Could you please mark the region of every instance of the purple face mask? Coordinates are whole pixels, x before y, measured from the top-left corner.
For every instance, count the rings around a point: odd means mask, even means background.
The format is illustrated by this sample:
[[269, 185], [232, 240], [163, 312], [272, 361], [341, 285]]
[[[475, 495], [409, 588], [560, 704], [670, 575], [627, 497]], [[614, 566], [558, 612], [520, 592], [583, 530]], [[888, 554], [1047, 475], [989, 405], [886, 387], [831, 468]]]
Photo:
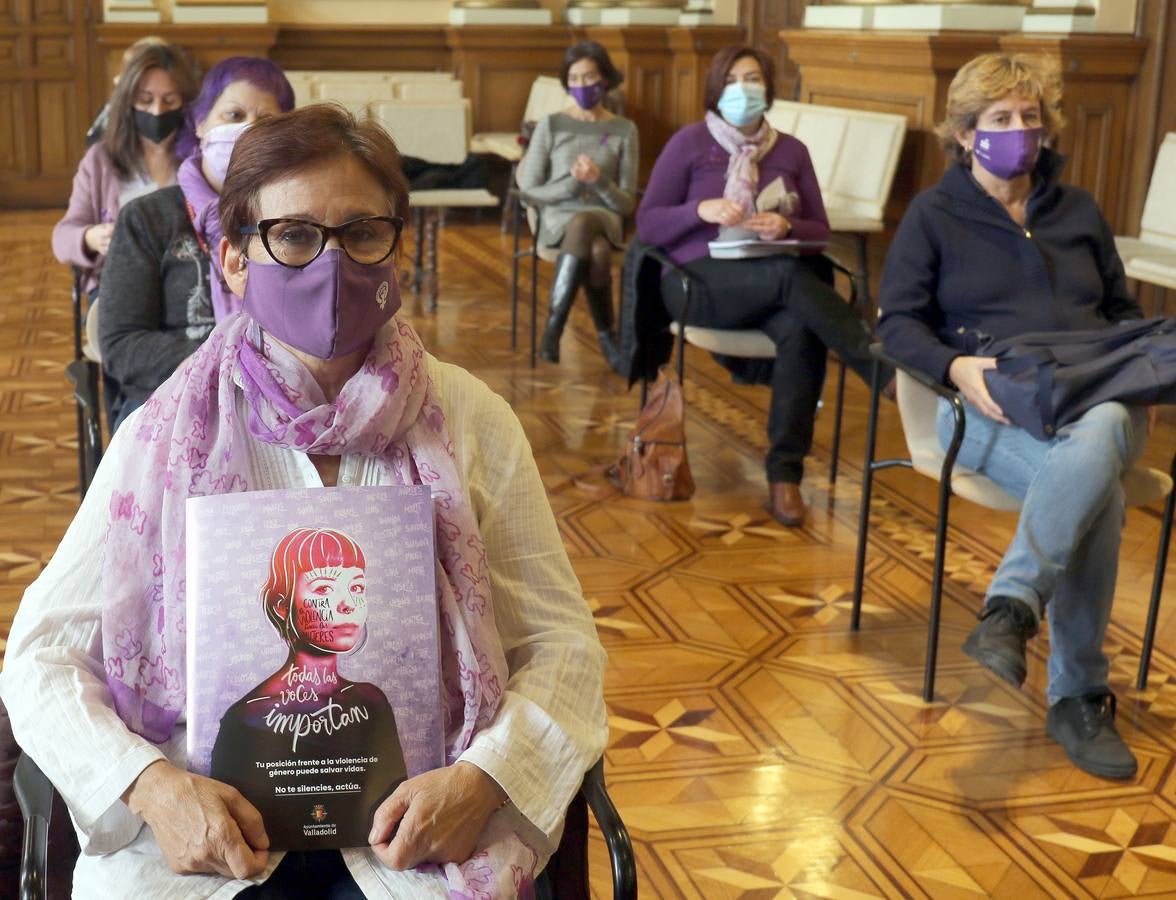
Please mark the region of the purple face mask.
[[604, 81], [600, 80], [590, 85], [569, 87], [568, 91], [576, 103], [581, 109], [588, 110], [597, 106], [606, 95], [607, 89]]
[[982, 167], [998, 178], [1008, 180], [1031, 171], [1038, 157], [1043, 129], [1038, 127], [1019, 130], [997, 131], [976, 130], [973, 152]]
[[207, 167], [222, 184], [227, 176], [227, 170], [236, 141], [244, 131], [250, 127], [248, 123], [230, 123], [216, 126], [209, 130], [203, 138], [201, 151], [204, 162]]
[[243, 305], [244, 312], [282, 343], [320, 359], [333, 359], [360, 349], [371, 342], [375, 334], [400, 308], [401, 302], [394, 264], [390, 260], [373, 266], [354, 262], [343, 250], [328, 248], [313, 262], [301, 269], [257, 262], [250, 263]]

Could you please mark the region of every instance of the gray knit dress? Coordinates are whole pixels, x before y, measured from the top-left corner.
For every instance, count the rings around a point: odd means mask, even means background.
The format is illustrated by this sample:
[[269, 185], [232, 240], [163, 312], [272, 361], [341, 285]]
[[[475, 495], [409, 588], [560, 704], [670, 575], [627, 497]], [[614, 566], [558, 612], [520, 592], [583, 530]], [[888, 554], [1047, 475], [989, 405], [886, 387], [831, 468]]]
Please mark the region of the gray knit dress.
[[[580, 121], [564, 113], [554, 113], [539, 121], [518, 170], [517, 179], [526, 201], [542, 209], [540, 241], [543, 246], [558, 246], [568, 223], [578, 213], [588, 210], [596, 212], [604, 222], [608, 240], [617, 248], [623, 247], [623, 218], [635, 209], [635, 191], [639, 157], [638, 134], [634, 122], [622, 117], [593, 121]], [[591, 157], [601, 171], [597, 182], [590, 185], [579, 182], [569, 173], [573, 164], [581, 153]]]

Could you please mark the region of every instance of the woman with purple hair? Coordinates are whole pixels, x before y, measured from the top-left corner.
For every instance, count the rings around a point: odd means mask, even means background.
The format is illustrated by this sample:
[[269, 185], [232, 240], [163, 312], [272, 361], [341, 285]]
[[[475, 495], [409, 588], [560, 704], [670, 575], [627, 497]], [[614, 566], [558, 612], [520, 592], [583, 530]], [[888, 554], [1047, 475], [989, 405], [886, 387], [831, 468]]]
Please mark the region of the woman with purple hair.
[[220, 273], [217, 251], [221, 236], [216, 205], [235, 141], [242, 131], [259, 118], [288, 111], [294, 107], [294, 92], [278, 64], [262, 58], [237, 56], [224, 59], [207, 72], [198, 97], [186, 107], [187, 127], [176, 149], [183, 160], [177, 175], [178, 186], [163, 189], [126, 204], [113, 234], [103, 274], [103, 300], [99, 322], [99, 341], [105, 375], [108, 410], [113, 432], [207, 337], [215, 322], [239, 308]]

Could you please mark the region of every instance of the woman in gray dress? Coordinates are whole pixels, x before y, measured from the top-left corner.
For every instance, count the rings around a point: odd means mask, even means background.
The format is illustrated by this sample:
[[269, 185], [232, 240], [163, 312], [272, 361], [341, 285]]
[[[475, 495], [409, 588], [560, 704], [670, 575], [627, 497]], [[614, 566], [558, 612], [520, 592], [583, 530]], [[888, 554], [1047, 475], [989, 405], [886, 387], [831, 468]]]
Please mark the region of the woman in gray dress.
[[583, 40], [566, 50], [561, 70], [561, 81], [575, 102], [566, 109], [539, 120], [518, 171], [518, 182], [526, 202], [540, 210], [538, 239], [544, 247], [559, 247], [547, 321], [539, 353], [547, 362], [559, 362], [559, 342], [578, 289], [582, 283], [605, 358], [611, 362], [616, 353], [613, 337], [613, 310], [610, 267], [612, 248], [622, 246], [623, 218], [634, 210], [639, 148], [635, 123], [604, 108], [605, 96], [623, 80], [601, 44]]

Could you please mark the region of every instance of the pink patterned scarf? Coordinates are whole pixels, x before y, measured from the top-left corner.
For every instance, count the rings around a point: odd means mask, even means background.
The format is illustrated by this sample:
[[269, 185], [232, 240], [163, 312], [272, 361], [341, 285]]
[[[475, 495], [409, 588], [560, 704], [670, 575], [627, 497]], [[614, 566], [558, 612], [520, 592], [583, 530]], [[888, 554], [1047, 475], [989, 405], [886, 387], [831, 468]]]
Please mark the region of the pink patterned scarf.
[[[185, 500], [191, 496], [260, 489], [249, 481], [249, 443], [255, 440], [310, 454], [357, 454], [378, 458], [396, 484], [429, 483], [436, 499], [437, 589], [441, 620], [443, 704], [447, 762], [453, 763], [496, 712], [509, 673], [496, 630], [483, 540], [453, 456], [452, 445], [425, 361], [425, 350], [411, 325], [394, 318], [380, 330], [362, 367], [329, 404], [305, 367], [282, 347], [266, 342], [261, 352], [254, 345], [252, 320], [240, 313], [220, 322], [206, 341], [150, 398], [134, 423], [133, 444], [111, 462], [118, 465], [101, 573], [103, 649], [107, 681], [116, 711], [131, 730], [157, 743], [168, 740], [185, 705]], [[477, 854], [466, 863], [444, 867], [454, 898], [513, 896], [521, 883], [530, 885], [537, 854], [500, 823], [483, 835]], [[238, 384], [243, 388], [249, 415], [245, 423], [235, 413]]]
[[757, 163], [774, 147], [778, 134], [765, 118], [761, 122], [760, 128], [752, 135], [747, 135], [712, 111], [708, 111], [704, 119], [710, 135], [723, 150], [730, 154], [723, 197], [742, 205], [746, 217], [756, 213], [755, 198], [759, 179]]
[[242, 309], [242, 302], [228, 287], [220, 267], [220, 243], [223, 235], [219, 217], [219, 196], [208, 183], [202, 171], [200, 151], [198, 150], [182, 162], [177, 173], [177, 181], [184, 195], [190, 219], [201, 247], [208, 256], [210, 263], [210, 288], [214, 319], [219, 322]]

